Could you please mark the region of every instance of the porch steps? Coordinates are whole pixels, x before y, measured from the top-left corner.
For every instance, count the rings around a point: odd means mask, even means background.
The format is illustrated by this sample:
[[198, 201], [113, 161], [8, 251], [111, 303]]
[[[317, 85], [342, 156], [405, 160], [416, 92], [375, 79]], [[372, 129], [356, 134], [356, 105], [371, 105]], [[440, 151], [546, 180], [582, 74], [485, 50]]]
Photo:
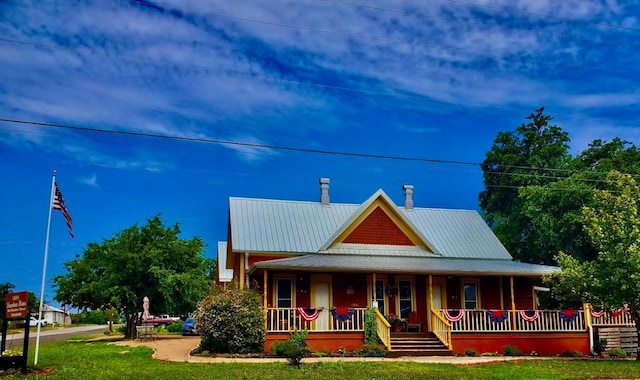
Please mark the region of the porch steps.
[[451, 356], [454, 354], [435, 337], [434, 333], [420, 333], [400, 332], [400, 333], [391, 333], [391, 351], [388, 352], [387, 357], [416, 356]]

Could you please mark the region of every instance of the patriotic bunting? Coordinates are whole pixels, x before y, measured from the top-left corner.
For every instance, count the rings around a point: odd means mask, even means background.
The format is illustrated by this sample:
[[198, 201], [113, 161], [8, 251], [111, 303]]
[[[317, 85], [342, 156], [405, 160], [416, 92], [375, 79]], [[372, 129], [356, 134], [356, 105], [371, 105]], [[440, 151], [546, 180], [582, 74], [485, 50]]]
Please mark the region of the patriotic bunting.
[[591, 304], [590, 306], [590, 311], [591, 315], [595, 318], [601, 318], [604, 314], [605, 312], [603, 308], [598, 308], [598, 310], [596, 310]]
[[575, 310], [569, 309], [565, 309], [567, 310], [561, 310], [559, 313], [561, 318], [566, 322], [571, 322], [575, 320], [579, 313]]
[[533, 322], [537, 320], [540, 314], [539, 310], [520, 310], [519, 313], [522, 319], [528, 322]]
[[309, 322], [313, 321], [319, 317], [320, 311], [321, 310], [317, 309], [298, 307], [297, 310], [298, 313], [304, 321]]
[[503, 322], [507, 319], [508, 315], [508, 311], [506, 310], [488, 310], [487, 313], [491, 321], [497, 323]]
[[457, 309], [445, 309], [444, 308], [443, 313], [446, 319], [450, 322], [455, 322], [459, 321], [464, 317], [464, 313], [463, 310]]
[[354, 313], [354, 309], [353, 308], [343, 307], [336, 307], [332, 312], [332, 313], [334, 317], [337, 321], [346, 321], [352, 318], [352, 317]]

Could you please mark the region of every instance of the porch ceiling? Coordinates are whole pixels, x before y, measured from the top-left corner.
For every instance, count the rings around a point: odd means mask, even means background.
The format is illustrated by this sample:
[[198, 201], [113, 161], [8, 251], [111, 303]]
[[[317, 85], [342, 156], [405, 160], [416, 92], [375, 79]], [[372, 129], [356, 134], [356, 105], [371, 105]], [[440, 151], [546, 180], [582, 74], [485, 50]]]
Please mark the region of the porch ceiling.
[[436, 257], [392, 257], [370, 256], [310, 254], [302, 256], [255, 263], [249, 272], [252, 273], [258, 269], [277, 270], [301, 271], [340, 272], [365, 272], [417, 274], [476, 275], [501, 275], [532, 276], [538, 277], [561, 270], [557, 267], [525, 263], [508, 260], [490, 259], [463, 259]]

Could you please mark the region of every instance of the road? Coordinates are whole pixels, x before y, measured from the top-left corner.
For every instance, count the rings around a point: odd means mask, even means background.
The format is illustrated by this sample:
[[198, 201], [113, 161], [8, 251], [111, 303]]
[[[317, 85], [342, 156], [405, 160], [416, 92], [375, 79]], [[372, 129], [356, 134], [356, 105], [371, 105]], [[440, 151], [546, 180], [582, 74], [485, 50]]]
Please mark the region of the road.
[[[80, 335], [87, 335], [99, 333], [103, 333], [106, 329], [108, 325], [90, 325], [84, 326], [59, 328], [48, 330], [42, 330], [40, 336], [40, 343], [58, 341], [67, 339], [70, 337]], [[7, 348], [22, 348], [24, 332], [14, 334], [8, 333], [7, 336]], [[37, 331], [29, 331], [29, 344], [35, 344]]]

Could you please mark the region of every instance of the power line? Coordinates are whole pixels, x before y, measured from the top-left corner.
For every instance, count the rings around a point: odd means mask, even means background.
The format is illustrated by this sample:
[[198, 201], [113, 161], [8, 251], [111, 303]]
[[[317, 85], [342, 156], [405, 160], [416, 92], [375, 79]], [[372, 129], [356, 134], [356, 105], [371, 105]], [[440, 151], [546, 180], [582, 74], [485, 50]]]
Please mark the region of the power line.
[[[450, 51], [458, 53], [469, 54], [500, 60], [511, 61], [517, 60], [524, 61], [519, 59], [460, 48], [448, 47], [443, 47], [433, 44], [415, 43], [399, 40], [365, 35], [334, 31], [309, 27], [300, 25], [296, 25], [260, 20], [244, 17], [227, 15], [213, 12], [202, 12], [189, 9], [185, 9], [166, 7], [164, 8], [176, 12], [197, 14], [232, 20], [293, 29], [337, 36], [368, 40], [378, 42], [418, 47], [424, 47], [444, 51]], [[567, 63], [561, 60], [555, 61], [551, 61], [547, 60], [543, 62], [536, 60], [531, 60], [538, 64], [542, 63], [547, 66], [552, 65], [607, 72], [633, 74], [640, 74], [640, 71], [624, 69], [617, 69], [606, 67], [597, 67]], [[152, 6], [142, 0], [131, 0], [141, 6], [150, 7]]]
[[[421, 13], [407, 11], [387, 8], [358, 3], [336, 0], [320, 0], [322, 1], [343, 6], [349, 6], [358, 8], [391, 13], [419, 18], [445, 21], [477, 26], [484, 28], [505, 30], [506, 28], [501, 25], [489, 25], [485, 23], [438, 16], [429, 15]], [[620, 43], [610, 43], [598, 41], [578, 35], [571, 35], [546, 31], [535, 31], [531, 29], [513, 27], [509, 30], [535, 34], [539, 36], [548, 35], [568, 39], [576, 39], [583, 42], [590, 42], [598, 45], [617, 46], [621, 45], [635, 47], [640, 47], [638, 44]]]
[[564, 17], [518, 10], [490, 5], [480, 4], [468, 2], [460, 0], [442, 0], [448, 2], [472, 7], [489, 9], [519, 14], [534, 16], [538, 17], [579, 23], [588, 23], [597, 26], [630, 31], [640, 32], [640, 29], [636, 28], [628, 27], [617, 25], [602, 23], [586, 21], [574, 18]]
[[[277, 145], [241, 142], [237, 141], [167, 135], [163, 135], [155, 133], [114, 130], [82, 126], [78, 126], [4, 118], [0, 118], [0, 122], [39, 126], [71, 130], [151, 138], [181, 141], [223, 145], [276, 150], [324, 155], [401, 161], [470, 166], [481, 168], [490, 165], [496, 165], [496, 163], [483, 163], [455, 160], [449, 160], [402, 156], [326, 150]], [[512, 172], [486, 172], [491, 175], [530, 176], [551, 179], [567, 179], [570, 177], [552, 176], [545, 174], [532, 174]], [[529, 166], [497, 164], [502, 168], [523, 170], [540, 171], [541, 168]], [[570, 175], [578, 172], [570, 169], [552, 168], [542, 168], [544, 172], [566, 173]], [[582, 178], [577, 180], [584, 182], [608, 182], [604, 180]], [[608, 174], [605, 172], [593, 172], [589, 174]]]

